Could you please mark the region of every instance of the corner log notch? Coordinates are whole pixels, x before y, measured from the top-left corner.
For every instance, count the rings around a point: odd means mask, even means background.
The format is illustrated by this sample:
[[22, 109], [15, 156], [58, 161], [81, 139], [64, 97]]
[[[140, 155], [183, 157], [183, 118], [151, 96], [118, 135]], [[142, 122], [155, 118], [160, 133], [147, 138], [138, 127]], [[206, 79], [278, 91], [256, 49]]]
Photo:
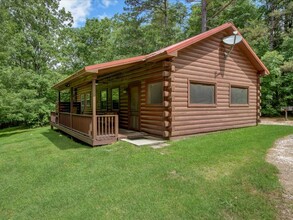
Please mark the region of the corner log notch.
[[171, 72], [174, 71], [174, 66], [172, 66], [172, 62], [170, 61], [164, 61], [162, 62], [164, 69], [163, 73], [162, 71], [163, 79], [163, 85], [164, 105], [164, 109], [165, 107], [164, 114], [164, 124], [165, 130], [163, 133], [164, 137], [166, 138], [170, 138], [172, 134], [172, 96], [171, 77]]

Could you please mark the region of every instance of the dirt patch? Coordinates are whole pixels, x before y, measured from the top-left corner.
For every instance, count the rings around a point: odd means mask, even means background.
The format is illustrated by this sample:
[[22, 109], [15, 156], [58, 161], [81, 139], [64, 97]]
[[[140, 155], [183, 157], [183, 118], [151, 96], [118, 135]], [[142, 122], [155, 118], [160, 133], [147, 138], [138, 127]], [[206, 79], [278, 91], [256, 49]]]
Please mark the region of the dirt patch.
[[280, 181], [283, 187], [282, 200], [279, 205], [279, 219], [293, 219], [293, 135], [290, 135], [281, 139], [276, 142], [274, 147], [269, 150], [267, 157], [267, 162], [271, 163], [277, 167], [280, 171], [279, 176]]
[[289, 118], [286, 122], [285, 118], [282, 118], [279, 117], [275, 118], [261, 118], [260, 124], [278, 125], [284, 125], [293, 126], [293, 122], [292, 118]]

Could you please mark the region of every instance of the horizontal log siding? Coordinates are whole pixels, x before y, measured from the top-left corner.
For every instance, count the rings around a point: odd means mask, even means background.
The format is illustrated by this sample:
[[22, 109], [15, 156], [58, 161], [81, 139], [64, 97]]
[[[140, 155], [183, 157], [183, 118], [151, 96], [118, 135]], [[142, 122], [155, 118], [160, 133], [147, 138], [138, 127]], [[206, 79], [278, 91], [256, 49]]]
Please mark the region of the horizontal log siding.
[[[225, 36], [221, 33], [199, 43], [179, 51], [178, 56], [174, 59], [172, 63], [175, 67], [175, 71], [171, 75], [172, 82], [171, 86], [172, 94], [172, 137], [190, 135], [198, 133], [214, 131], [233, 128], [256, 125], [257, 107], [258, 98], [257, 95], [257, 71], [241, 51], [236, 46], [228, 58], [224, 61], [224, 52], [230, 49], [220, 41]], [[189, 80], [195, 81], [199, 81], [216, 83], [217, 90], [216, 101], [217, 103], [215, 107], [188, 107], [188, 84]], [[249, 106], [238, 107], [234, 106], [230, 106], [230, 85], [238, 85], [249, 86]]]
[[140, 130], [152, 134], [163, 136], [165, 129], [163, 118], [163, 113], [165, 109], [163, 106], [156, 106], [156, 107], [147, 105], [146, 94], [147, 91], [146, 88], [148, 80], [156, 80], [163, 81], [162, 73], [164, 69], [162, 62], [155, 63], [149, 63], [143, 66], [130, 70], [125, 70], [121, 73], [113, 73], [111, 77], [103, 77], [98, 78], [97, 95], [97, 111], [100, 111], [100, 91], [106, 89], [108, 93], [108, 100], [107, 104], [108, 108], [107, 111], [116, 111], [112, 110], [111, 101], [111, 88], [115, 88], [119, 87], [120, 95], [120, 101], [118, 115], [119, 113], [119, 127], [127, 129], [129, 125], [128, 110], [128, 86], [131, 84], [136, 83], [140, 84]]

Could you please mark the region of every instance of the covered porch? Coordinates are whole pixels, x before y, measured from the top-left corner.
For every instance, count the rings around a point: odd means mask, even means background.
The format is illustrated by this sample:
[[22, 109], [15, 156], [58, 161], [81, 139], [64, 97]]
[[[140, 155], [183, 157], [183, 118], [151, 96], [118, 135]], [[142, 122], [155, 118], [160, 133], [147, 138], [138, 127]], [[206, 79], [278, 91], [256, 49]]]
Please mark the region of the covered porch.
[[[133, 130], [137, 132], [145, 132], [159, 137], [168, 138], [170, 135], [170, 99], [168, 98], [170, 94], [170, 84], [169, 79], [171, 66], [171, 62], [163, 60], [157, 60], [146, 63], [143, 57], [137, 57], [90, 66], [85, 67], [52, 87], [57, 90], [56, 111], [51, 113], [51, 126], [59, 129], [78, 139], [87, 143], [92, 146], [109, 144], [119, 140], [119, 129], [124, 129]], [[64, 91], [67, 91], [64, 97]]]
[[[55, 112], [51, 112], [50, 119], [51, 128], [55, 127], [76, 138], [93, 146], [98, 145], [110, 144], [117, 141], [119, 132], [119, 123], [118, 112], [114, 112], [102, 111], [104, 112], [97, 111], [96, 91], [97, 83], [96, 77], [94, 74], [91, 81], [84, 82], [84, 78], [82, 84], [78, 81], [71, 86], [68, 84], [61, 88], [58, 93]], [[77, 99], [77, 87], [83, 86], [84, 83], [88, 89], [88, 93], [80, 95]], [[69, 95], [67, 92], [67, 98], [70, 101], [61, 101], [61, 92], [65, 90], [69, 91]]]

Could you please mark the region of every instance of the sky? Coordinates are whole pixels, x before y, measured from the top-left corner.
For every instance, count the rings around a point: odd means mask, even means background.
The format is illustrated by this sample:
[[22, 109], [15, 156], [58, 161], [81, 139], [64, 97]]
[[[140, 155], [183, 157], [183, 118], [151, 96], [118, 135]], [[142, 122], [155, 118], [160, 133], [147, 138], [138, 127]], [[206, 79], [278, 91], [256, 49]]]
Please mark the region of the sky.
[[70, 11], [72, 15], [74, 20], [73, 27], [79, 27], [84, 26], [87, 17], [88, 18], [97, 18], [101, 19], [107, 17], [111, 18], [114, 14], [118, 13], [122, 13], [124, 5], [124, 0], [60, 0], [60, 4], [59, 6], [60, 8], [64, 7], [66, 11]]

